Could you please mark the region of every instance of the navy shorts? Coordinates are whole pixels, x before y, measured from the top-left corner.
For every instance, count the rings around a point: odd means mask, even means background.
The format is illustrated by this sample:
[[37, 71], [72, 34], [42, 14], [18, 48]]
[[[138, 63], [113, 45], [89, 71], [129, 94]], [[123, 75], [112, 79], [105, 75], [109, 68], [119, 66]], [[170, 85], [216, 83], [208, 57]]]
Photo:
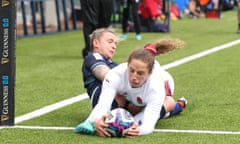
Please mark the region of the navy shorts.
[[[90, 101], [91, 101], [92, 108], [94, 108], [97, 104], [98, 103], [101, 92], [102, 86], [101, 84], [94, 86], [93, 88], [88, 91], [87, 92], [90, 97]], [[111, 106], [111, 110], [117, 108], [118, 106], [117, 102], [114, 100]]]

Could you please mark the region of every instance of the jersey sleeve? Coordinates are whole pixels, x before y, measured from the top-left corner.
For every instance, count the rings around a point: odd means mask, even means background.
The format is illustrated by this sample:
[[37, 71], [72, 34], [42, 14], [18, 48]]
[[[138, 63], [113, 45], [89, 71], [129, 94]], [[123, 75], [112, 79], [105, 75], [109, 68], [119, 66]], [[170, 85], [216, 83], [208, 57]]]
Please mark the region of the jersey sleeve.
[[93, 90], [96, 85], [102, 85], [102, 80], [98, 79], [94, 74], [93, 71], [97, 66], [104, 65], [110, 68], [110, 69], [118, 65], [116, 63], [110, 59], [106, 59], [105, 57], [98, 53], [90, 53], [85, 57], [84, 62], [82, 68], [82, 72], [83, 76], [84, 86], [88, 91], [89, 92]]
[[93, 121], [96, 119], [101, 117], [109, 111], [110, 111], [111, 105], [117, 92], [117, 85], [118, 87], [121, 82], [121, 80], [119, 76], [120, 75], [118, 75], [112, 71], [109, 71], [105, 78], [103, 82], [102, 91], [100, 95], [99, 101], [98, 103], [93, 110], [90, 115], [88, 119], [88, 120]]
[[[165, 96], [165, 92], [163, 92], [158, 94], [156, 93], [149, 93], [149, 95], [152, 95], [151, 98], [148, 99], [148, 102], [143, 113], [142, 124], [140, 126], [140, 135], [144, 135], [147, 134], [152, 133], [156, 124], [160, 117], [160, 112], [163, 105], [164, 100]], [[164, 91], [164, 88], [160, 89], [163, 91]], [[162, 86], [160, 87], [163, 87], [163, 83]]]
[[84, 62], [85, 66], [86, 67], [90, 69], [92, 71], [96, 66], [101, 65], [106, 65], [105, 61], [104, 63], [104, 58], [98, 53], [92, 53], [92, 54], [86, 57]]
[[165, 94], [164, 81], [162, 77], [161, 77], [160, 73], [162, 69], [161, 69], [160, 65], [156, 64], [154, 69], [150, 77], [149, 82], [149, 86], [147, 98], [146, 100], [147, 102], [146, 106], [143, 112], [143, 116], [141, 121], [140, 130], [140, 135], [144, 135], [147, 134], [152, 133], [158, 120], [159, 120], [160, 116], [161, 109], [163, 105], [166, 93]]

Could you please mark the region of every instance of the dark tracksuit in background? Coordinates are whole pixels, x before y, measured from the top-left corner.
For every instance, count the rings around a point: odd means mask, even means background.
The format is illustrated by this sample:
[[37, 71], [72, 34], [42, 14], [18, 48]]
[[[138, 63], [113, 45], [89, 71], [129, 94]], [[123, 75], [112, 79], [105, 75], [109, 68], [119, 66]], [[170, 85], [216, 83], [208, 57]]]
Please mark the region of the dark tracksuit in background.
[[92, 51], [90, 47], [90, 40], [89, 35], [95, 30], [99, 28], [101, 28], [108, 27], [111, 23], [111, 17], [113, 9], [113, 4], [112, 0], [80, 0], [83, 14], [83, 31], [85, 43], [85, 47], [82, 51], [82, 54], [84, 58], [90, 50], [91, 51]]
[[[132, 18], [134, 23], [134, 26], [136, 34], [140, 34], [141, 30], [140, 28], [141, 24], [140, 25], [140, 20], [138, 12], [138, 8], [140, 1], [141, 0], [125, 0], [127, 1], [126, 6], [122, 6], [125, 8], [123, 8], [122, 23], [122, 31], [123, 33], [127, 33], [128, 21], [130, 17], [130, 14], [132, 14]], [[130, 11], [131, 9], [131, 13]]]

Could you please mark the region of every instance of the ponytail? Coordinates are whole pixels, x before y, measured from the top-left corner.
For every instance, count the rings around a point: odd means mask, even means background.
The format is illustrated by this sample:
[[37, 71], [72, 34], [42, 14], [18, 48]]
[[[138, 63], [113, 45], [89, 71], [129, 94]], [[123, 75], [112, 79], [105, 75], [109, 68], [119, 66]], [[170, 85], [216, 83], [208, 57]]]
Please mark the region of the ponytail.
[[148, 44], [144, 46], [144, 49], [148, 51], [154, 55], [155, 56], [156, 56], [167, 53], [167, 52], [174, 51], [172, 50], [183, 48], [185, 46], [185, 42], [179, 39], [167, 38], [163, 38], [165, 39], [160, 39], [154, 44]]

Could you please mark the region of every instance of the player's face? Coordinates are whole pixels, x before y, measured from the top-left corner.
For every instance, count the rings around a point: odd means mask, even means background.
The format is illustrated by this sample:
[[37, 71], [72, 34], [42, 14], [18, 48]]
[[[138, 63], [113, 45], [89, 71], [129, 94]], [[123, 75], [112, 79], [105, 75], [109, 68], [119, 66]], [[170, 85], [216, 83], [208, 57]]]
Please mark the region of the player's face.
[[141, 60], [133, 59], [132, 59], [130, 63], [128, 65], [128, 71], [129, 81], [131, 85], [133, 88], [137, 88], [142, 86], [149, 76], [150, 74], [146, 63], [142, 62]]
[[117, 43], [118, 42], [118, 38], [113, 34], [109, 32], [104, 32], [106, 33], [103, 33], [99, 40], [95, 40], [95, 49], [96, 49], [95, 51], [100, 53], [106, 57], [108, 58], [112, 58], [115, 52]]

